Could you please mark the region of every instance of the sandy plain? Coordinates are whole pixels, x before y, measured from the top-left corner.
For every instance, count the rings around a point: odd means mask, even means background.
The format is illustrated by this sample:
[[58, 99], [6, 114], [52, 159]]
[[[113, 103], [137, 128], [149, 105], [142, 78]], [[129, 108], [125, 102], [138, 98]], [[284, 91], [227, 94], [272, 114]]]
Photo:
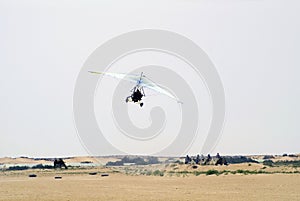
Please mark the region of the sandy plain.
[[[124, 174], [108, 168], [91, 168], [93, 169], [73, 170], [40, 170], [8, 171], [0, 172], [0, 200], [7, 201], [60, 200], [71, 201], [88, 200], [86, 201], [111, 200], [121, 201], [130, 200], [143, 200], [147, 201], [168, 200], [227, 200], [243, 200], [247, 201], [256, 200], [272, 201], [281, 200], [293, 201], [300, 200], [300, 174], [286, 174], [282, 173], [268, 174], [260, 174], [246, 175], [242, 174], [214, 175], [202, 175], [196, 176], [192, 174], [180, 175], [179, 176], [166, 174], [162, 176], [130, 175]], [[243, 168], [242, 165], [229, 165], [226, 169], [233, 170]], [[253, 165], [250, 167], [244, 163], [244, 169], [250, 169], [261, 168]], [[189, 170], [189, 166], [182, 165], [179, 169]], [[101, 177], [102, 172], [109, 172], [109, 176], [105, 177]], [[34, 173], [38, 176], [33, 179], [27, 176]], [[62, 176], [62, 179], [53, 179], [57, 175]], [[90, 172], [97, 172], [97, 175], [89, 175]], [[216, 167], [221, 170], [226, 167]]]

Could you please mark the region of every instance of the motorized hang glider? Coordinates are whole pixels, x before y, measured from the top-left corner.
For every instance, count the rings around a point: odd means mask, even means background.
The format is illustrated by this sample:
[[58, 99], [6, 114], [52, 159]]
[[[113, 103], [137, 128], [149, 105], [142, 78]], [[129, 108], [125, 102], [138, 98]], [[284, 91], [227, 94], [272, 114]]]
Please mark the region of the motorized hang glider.
[[153, 90], [157, 92], [165, 95], [178, 102], [178, 103], [182, 103], [181, 101], [177, 99], [174, 95], [151, 80], [146, 76], [142, 73], [139, 75], [131, 74], [115, 73], [105, 72], [87, 71], [93, 74], [107, 75], [108, 76], [119, 79], [124, 80], [131, 82], [136, 84], [132, 90], [131, 89], [132, 94], [126, 98], [126, 102], [133, 102], [139, 104], [141, 107], [145, 104], [142, 102], [142, 98], [146, 96], [145, 95], [144, 88]]

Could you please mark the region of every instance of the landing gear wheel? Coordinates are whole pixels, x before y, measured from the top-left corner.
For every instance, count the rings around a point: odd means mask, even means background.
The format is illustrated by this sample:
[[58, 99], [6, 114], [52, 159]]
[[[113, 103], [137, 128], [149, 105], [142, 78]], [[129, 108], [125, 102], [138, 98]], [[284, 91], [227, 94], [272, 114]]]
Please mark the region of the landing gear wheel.
[[140, 107], [141, 107], [145, 104], [142, 103], [140, 103]]

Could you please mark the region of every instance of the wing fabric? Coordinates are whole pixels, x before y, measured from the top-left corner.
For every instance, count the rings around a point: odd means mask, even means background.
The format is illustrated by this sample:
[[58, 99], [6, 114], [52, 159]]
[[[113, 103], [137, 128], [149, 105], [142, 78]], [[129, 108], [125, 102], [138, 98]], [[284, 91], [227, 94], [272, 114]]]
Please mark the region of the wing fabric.
[[148, 77], [143, 77], [142, 80], [141, 86], [143, 86], [143, 87], [151, 89], [157, 92], [165, 95], [177, 101], [178, 102], [180, 102], [177, 98], [168, 91], [164, 89], [152, 81], [148, 79], [146, 78]]
[[[139, 86], [140, 86], [153, 90], [157, 92], [165, 95], [175, 100], [180, 103], [183, 103], [180, 101], [173, 95], [168, 91], [164, 89], [155, 83], [145, 76], [143, 75], [139, 84]], [[137, 84], [140, 79], [140, 75], [129, 74], [117, 73], [103, 72], [87, 71], [94, 74], [106, 75], [115, 78], [124, 80]]]
[[95, 74], [105, 75], [115, 78], [128, 81], [135, 83], [137, 83], [137, 82], [140, 78], [140, 76], [136, 75], [129, 74], [117, 73], [103, 72], [87, 71], [94, 74]]

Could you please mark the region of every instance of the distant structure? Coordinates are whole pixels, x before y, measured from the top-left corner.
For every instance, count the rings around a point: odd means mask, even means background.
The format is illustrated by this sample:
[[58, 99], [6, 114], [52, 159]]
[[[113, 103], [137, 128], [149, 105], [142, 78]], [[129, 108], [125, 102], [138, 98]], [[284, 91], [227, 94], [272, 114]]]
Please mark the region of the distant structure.
[[190, 164], [192, 161], [192, 159], [187, 155], [186, 154], [185, 160], [185, 164]]
[[225, 158], [226, 157], [221, 157], [219, 153], [217, 153], [218, 154], [214, 157], [211, 157], [209, 153], [206, 158], [201, 153], [201, 157], [198, 153], [198, 155], [193, 157], [193, 156], [186, 155], [184, 164], [190, 164], [207, 165], [214, 165], [212, 164], [219, 165], [228, 165], [228, 163]]
[[199, 154], [195, 157], [197, 158], [194, 158], [195, 163], [198, 164], [200, 163], [200, 155]]
[[208, 165], [209, 163], [212, 159], [209, 153], [208, 155], [204, 162], [204, 165]]
[[54, 166], [55, 170], [56, 168], [60, 168], [65, 167], [63, 168], [68, 169], [64, 161], [60, 158], [59, 159], [55, 159], [54, 162]]
[[216, 157], [217, 159], [217, 163], [216, 161], [215, 165], [228, 165], [228, 164], [225, 158], [220, 156], [219, 153], [217, 153]]

